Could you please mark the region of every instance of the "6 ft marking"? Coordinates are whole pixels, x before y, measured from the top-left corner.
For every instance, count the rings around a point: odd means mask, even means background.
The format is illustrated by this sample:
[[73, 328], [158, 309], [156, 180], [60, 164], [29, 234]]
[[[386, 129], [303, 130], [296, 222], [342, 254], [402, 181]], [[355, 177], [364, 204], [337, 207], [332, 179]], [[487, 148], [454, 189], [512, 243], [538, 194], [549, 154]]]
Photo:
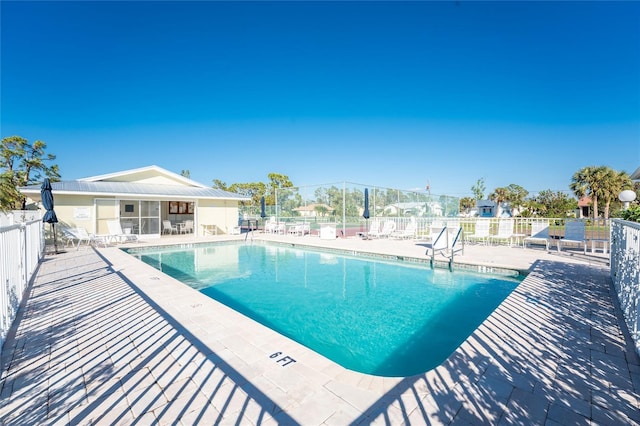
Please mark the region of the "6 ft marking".
[[[270, 355], [271, 360], [272, 359], [276, 359], [276, 363], [280, 363], [282, 367], [289, 365], [289, 364], [297, 362], [296, 360], [287, 355], [281, 357], [282, 353], [283, 352], [277, 352]], [[275, 358], [280, 358], [278, 359]]]

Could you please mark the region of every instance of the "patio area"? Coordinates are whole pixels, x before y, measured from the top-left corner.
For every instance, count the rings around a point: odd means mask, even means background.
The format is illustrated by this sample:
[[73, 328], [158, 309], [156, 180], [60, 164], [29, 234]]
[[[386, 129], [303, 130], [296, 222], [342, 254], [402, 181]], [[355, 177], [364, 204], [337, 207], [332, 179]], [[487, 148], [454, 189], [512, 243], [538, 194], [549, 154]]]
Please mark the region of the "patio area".
[[[280, 424], [325, 425], [368, 424], [578, 424], [624, 425], [640, 423], [640, 362], [623, 327], [611, 287], [607, 255], [570, 250], [559, 252], [517, 247], [469, 245], [456, 260], [484, 271], [499, 268], [530, 271], [528, 277], [441, 366], [424, 374], [403, 378], [384, 378], [349, 371], [310, 350], [208, 298], [121, 251], [118, 247], [69, 249], [62, 253], [45, 257], [2, 353], [0, 423], [7, 425], [45, 424]], [[257, 234], [248, 236], [214, 237], [173, 236], [141, 243], [153, 245], [208, 241], [266, 239], [288, 244], [318, 246], [402, 257], [425, 258], [425, 246], [418, 241], [342, 239]]]

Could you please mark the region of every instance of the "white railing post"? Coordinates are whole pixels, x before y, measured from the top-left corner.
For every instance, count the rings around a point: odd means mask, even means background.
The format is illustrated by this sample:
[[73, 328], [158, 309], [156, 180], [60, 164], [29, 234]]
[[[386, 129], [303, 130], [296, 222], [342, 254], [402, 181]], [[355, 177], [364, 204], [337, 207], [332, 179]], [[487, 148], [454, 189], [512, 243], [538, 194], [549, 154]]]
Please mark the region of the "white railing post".
[[610, 254], [611, 264], [611, 277], [626, 324], [633, 340], [636, 351], [640, 355], [640, 223], [631, 222], [613, 218], [611, 222], [611, 250]]
[[0, 348], [3, 345], [10, 328], [17, 314], [20, 305], [26, 294], [27, 287], [42, 258], [44, 250], [44, 237], [40, 220], [33, 220], [29, 222], [0, 227], [0, 286]]

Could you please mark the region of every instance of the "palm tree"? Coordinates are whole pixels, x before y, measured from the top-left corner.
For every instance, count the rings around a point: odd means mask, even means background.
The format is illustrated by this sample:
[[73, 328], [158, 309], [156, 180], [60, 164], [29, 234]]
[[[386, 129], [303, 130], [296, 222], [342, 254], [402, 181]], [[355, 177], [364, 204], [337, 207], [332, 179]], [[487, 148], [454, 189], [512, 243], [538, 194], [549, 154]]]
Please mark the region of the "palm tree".
[[609, 217], [611, 202], [616, 200], [621, 191], [627, 189], [631, 189], [633, 185], [629, 175], [625, 172], [618, 172], [610, 168], [606, 168], [603, 178], [601, 193], [600, 198], [604, 200], [606, 204], [605, 203], [604, 217], [607, 218]]
[[465, 213], [469, 213], [470, 210], [476, 206], [476, 201], [474, 198], [468, 197], [461, 197], [459, 201], [459, 209], [460, 211]]
[[591, 198], [593, 205], [593, 217], [594, 219], [598, 217], [598, 199], [603, 192], [602, 187], [607, 167], [602, 166], [598, 167], [594, 166], [589, 166], [581, 169], [575, 173], [572, 178], [572, 183], [570, 184], [570, 188], [578, 198], [588, 196]]
[[573, 175], [572, 182], [570, 186], [571, 190], [579, 197], [587, 196], [591, 197], [593, 204], [593, 215], [594, 219], [598, 217], [598, 201], [601, 200], [605, 202], [604, 218], [608, 218], [610, 209], [611, 202], [617, 199], [618, 194], [625, 189], [629, 189], [633, 187], [630, 177], [626, 172], [618, 172], [608, 167], [604, 166], [596, 167], [590, 166], [580, 170]]
[[509, 199], [510, 192], [507, 188], [501, 187], [495, 189], [494, 192], [489, 195], [489, 199], [493, 200], [497, 206], [497, 216], [500, 216], [501, 212], [501, 204]]

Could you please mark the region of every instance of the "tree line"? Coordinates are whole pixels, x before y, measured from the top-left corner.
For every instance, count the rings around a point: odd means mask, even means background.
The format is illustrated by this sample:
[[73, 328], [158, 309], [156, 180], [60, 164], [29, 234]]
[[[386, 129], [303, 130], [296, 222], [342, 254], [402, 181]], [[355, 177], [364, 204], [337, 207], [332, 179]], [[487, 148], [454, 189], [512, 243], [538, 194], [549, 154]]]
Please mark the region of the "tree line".
[[[19, 187], [40, 183], [44, 177], [49, 177], [52, 182], [59, 181], [61, 177], [58, 165], [51, 163], [56, 159], [55, 155], [46, 152], [47, 146], [45, 142], [38, 140], [32, 143], [19, 136], [3, 137], [0, 146], [0, 210], [16, 210], [25, 208], [26, 200], [18, 190]], [[640, 200], [640, 184], [631, 181], [629, 174], [604, 166], [588, 166], [574, 172], [569, 188], [577, 198], [590, 197], [593, 217], [602, 217], [623, 216], [618, 195], [622, 190], [633, 189]], [[577, 208], [577, 200], [561, 191], [545, 190], [532, 195], [520, 185], [511, 184], [507, 186], [495, 188], [487, 197], [498, 205], [508, 202], [511, 208], [521, 216], [564, 217], [572, 214]], [[294, 186], [288, 176], [278, 173], [268, 173], [268, 182], [233, 183], [228, 185], [219, 179], [214, 179], [211, 187], [243, 195], [251, 199], [251, 204], [258, 205], [264, 196], [266, 205], [276, 205], [276, 191], [286, 196], [292, 206], [302, 204], [301, 196], [293, 190]], [[470, 189], [474, 197], [463, 197], [459, 199], [459, 212], [468, 212], [476, 206], [478, 200], [485, 199], [486, 188], [484, 179], [480, 178]], [[318, 188], [315, 195], [318, 203], [323, 203], [339, 211], [340, 209], [342, 189], [334, 188]], [[389, 199], [389, 203], [406, 200], [395, 189], [380, 193], [382, 200]], [[354, 191], [350, 197], [355, 204], [360, 205], [363, 197], [361, 191]], [[637, 200], [630, 211], [640, 210]], [[189, 170], [182, 170], [181, 175], [189, 177]], [[327, 208], [319, 205], [319, 209]]]
[[[529, 192], [519, 185], [512, 184], [508, 186], [495, 188], [486, 198], [495, 202], [498, 206], [505, 202], [522, 217], [564, 217], [572, 215], [578, 207], [578, 200], [584, 197], [589, 197], [591, 204], [591, 213], [593, 218], [601, 217], [610, 218], [613, 209], [615, 217], [623, 217], [622, 203], [617, 196], [624, 190], [634, 190], [640, 199], [640, 183], [632, 181], [629, 174], [623, 171], [618, 171], [606, 166], [587, 166], [574, 173], [569, 188], [578, 199], [574, 199], [562, 191], [544, 190], [534, 195], [529, 196]], [[477, 201], [484, 199], [486, 188], [482, 177], [470, 188], [475, 197], [464, 197], [460, 199], [460, 212], [468, 212], [477, 205]], [[604, 209], [599, 209], [604, 203]]]

